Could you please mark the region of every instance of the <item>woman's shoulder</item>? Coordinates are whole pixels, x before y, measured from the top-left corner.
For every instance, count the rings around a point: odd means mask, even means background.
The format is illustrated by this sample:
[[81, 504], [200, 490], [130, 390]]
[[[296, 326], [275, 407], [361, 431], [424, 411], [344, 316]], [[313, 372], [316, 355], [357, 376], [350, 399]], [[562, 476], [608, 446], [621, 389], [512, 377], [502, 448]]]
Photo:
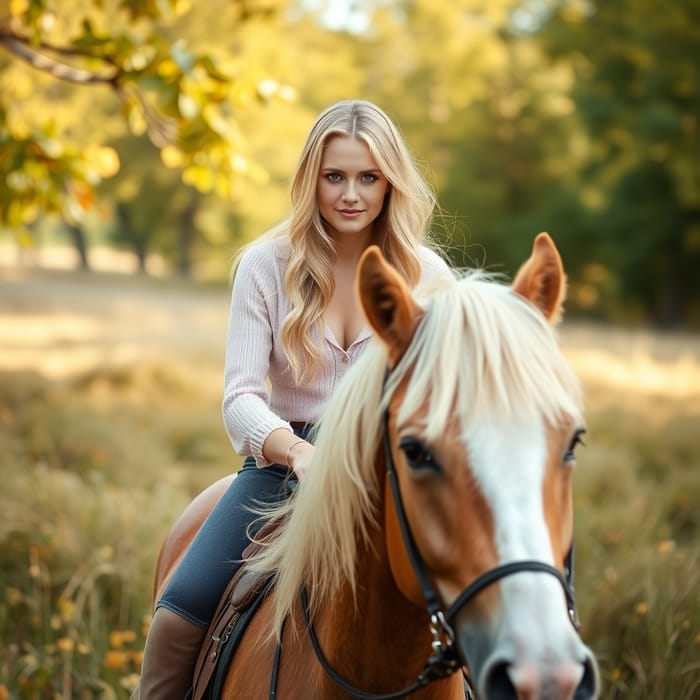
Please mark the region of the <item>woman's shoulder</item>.
[[425, 280], [449, 271], [449, 267], [447, 263], [435, 250], [424, 245], [420, 245], [418, 251], [420, 261], [422, 270], [422, 279]]
[[281, 268], [288, 257], [289, 251], [289, 241], [286, 235], [269, 236], [265, 235], [246, 246], [239, 259], [238, 266], [238, 272], [256, 273], [269, 274]]

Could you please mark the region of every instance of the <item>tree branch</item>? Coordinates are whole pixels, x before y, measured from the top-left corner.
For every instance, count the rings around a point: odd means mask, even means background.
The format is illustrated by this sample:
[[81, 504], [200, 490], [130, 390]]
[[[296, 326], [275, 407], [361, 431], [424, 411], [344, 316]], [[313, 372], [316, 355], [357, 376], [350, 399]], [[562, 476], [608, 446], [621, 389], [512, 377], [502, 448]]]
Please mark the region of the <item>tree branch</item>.
[[[26, 39], [4, 31], [0, 31], [0, 45], [5, 47], [10, 52], [33, 67], [58, 79], [79, 84], [108, 84], [116, 87], [120, 72], [116, 67], [110, 74], [100, 74], [63, 63], [47, 56], [31, 47]], [[74, 49], [60, 49], [53, 47], [45, 47], [50, 50], [70, 55], [85, 55]], [[85, 56], [91, 58], [95, 56]]]

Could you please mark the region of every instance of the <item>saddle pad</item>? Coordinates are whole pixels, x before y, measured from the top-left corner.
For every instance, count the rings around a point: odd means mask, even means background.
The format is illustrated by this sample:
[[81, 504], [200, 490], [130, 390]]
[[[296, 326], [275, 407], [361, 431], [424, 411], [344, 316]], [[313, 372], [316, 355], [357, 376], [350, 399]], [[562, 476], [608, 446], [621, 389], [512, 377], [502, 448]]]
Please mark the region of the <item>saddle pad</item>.
[[190, 696], [191, 700], [214, 700], [220, 698], [228, 669], [245, 630], [272, 586], [273, 576], [263, 579], [258, 579], [251, 588], [247, 588], [243, 601], [235, 584], [240, 583], [235, 576], [222, 600], [210, 627], [195, 668], [193, 691]]

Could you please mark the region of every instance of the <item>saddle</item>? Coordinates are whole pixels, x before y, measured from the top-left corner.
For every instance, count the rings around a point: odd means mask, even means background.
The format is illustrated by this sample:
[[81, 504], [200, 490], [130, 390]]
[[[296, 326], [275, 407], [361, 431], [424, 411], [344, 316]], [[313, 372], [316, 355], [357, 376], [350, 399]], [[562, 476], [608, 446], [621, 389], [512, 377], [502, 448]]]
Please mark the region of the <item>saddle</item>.
[[[273, 575], [253, 573], [244, 564], [232, 578], [224, 592], [204, 639], [195, 668], [192, 689], [186, 700], [213, 700], [220, 697], [227, 671], [242, 637], [250, 621], [272, 587]], [[272, 533], [275, 529], [266, 527], [259, 534], [255, 542], [251, 542], [243, 552], [244, 558], [250, 558], [264, 546], [264, 539]]]

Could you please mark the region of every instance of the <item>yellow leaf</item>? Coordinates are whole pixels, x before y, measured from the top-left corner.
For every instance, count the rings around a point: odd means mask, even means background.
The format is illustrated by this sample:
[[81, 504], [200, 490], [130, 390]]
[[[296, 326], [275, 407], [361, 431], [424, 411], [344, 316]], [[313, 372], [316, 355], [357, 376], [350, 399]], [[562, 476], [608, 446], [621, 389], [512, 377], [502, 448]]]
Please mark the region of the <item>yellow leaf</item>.
[[29, 10], [29, 0], [10, 0], [10, 12], [13, 17], [19, 17], [24, 14]]
[[213, 175], [210, 169], [206, 167], [197, 165], [193, 165], [186, 168], [183, 172], [183, 181], [187, 184], [193, 185], [195, 187], [201, 192], [210, 192], [214, 184], [214, 180]]
[[174, 12], [176, 16], [181, 16], [188, 13], [192, 8], [192, 4], [191, 0], [176, 0], [174, 7]]
[[181, 92], [178, 97], [178, 108], [181, 115], [186, 119], [194, 119], [199, 113], [199, 106], [196, 100], [189, 94]]
[[99, 174], [103, 178], [108, 178], [117, 174], [120, 168], [120, 162], [118, 154], [113, 148], [106, 146], [97, 147], [93, 157], [94, 163]]
[[171, 77], [177, 75], [181, 72], [176, 63], [172, 59], [168, 58], [162, 61], [158, 64], [157, 71], [158, 74], [164, 77]]
[[74, 199], [83, 211], [89, 210], [94, 202], [95, 198], [95, 192], [87, 183], [75, 182], [72, 189], [73, 197]]
[[127, 110], [126, 114], [129, 127], [134, 135], [141, 135], [145, 133], [148, 126], [145, 117], [141, 108], [135, 104], [127, 105]]
[[233, 154], [229, 160], [231, 168], [233, 172], [240, 175], [248, 173], [248, 161], [243, 155], [239, 154]]
[[173, 168], [182, 167], [184, 160], [182, 152], [174, 146], [169, 145], [163, 148], [160, 153], [161, 159], [165, 166], [169, 168]]

